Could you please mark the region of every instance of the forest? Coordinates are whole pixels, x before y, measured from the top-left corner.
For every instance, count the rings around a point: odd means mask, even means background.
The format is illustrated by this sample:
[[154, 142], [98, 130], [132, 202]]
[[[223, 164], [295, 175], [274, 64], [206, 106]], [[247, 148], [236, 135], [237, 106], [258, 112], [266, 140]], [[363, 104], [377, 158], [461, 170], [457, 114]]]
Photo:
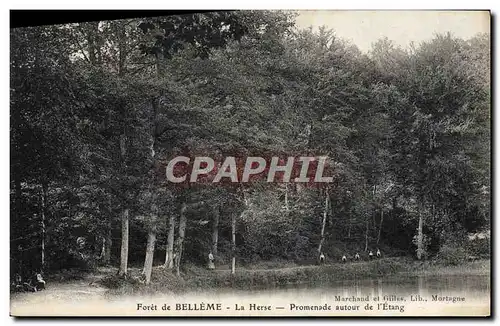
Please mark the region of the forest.
[[[69, 269], [91, 270], [100, 266], [112, 267], [117, 276], [126, 277], [132, 267], [142, 269], [145, 285], [151, 282], [152, 269], [159, 267], [181, 276], [188, 265], [206, 267], [211, 252], [216, 266], [237, 273], [239, 268], [265, 262], [302, 265], [315, 264], [323, 252], [328, 263], [340, 262], [342, 255], [350, 259], [358, 252], [366, 260], [369, 251], [380, 249], [385, 257], [408, 257], [418, 261], [439, 260], [458, 265], [472, 257], [489, 258], [489, 241], [477, 247], [469, 240], [473, 235], [490, 231], [490, 124], [490, 35], [481, 33], [470, 39], [461, 39], [449, 33], [403, 48], [383, 37], [366, 53], [326, 28], [297, 28], [293, 11], [253, 11], [226, 11], [16, 28], [10, 29], [10, 273], [26, 276], [35, 271], [48, 275]], [[172, 184], [164, 177], [167, 161], [179, 155], [217, 157], [275, 156], [279, 157], [326, 156], [331, 160], [333, 181], [316, 186], [282, 182]]]

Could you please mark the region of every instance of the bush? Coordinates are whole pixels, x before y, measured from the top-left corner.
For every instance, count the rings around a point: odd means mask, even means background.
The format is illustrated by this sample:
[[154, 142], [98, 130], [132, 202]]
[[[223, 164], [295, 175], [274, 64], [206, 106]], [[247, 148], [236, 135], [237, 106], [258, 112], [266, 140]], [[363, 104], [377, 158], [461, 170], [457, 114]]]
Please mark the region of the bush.
[[117, 289], [126, 286], [130, 285], [134, 286], [138, 284], [139, 282], [133, 278], [125, 278], [121, 276], [115, 275], [108, 275], [100, 280], [98, 283], [103, 286], [110, 289]]
[[476, 239], [472, 241], [469, 242], [468, 249], [470, 255], [479, 258], [490, 258], [490, 240], [489, 238], [486, 238], [482, 239]]
[[464, 263], [467, 259], [467, 250], [460, 246], [445, 244], [440, 249], [437, 255], [436, 259], [446, 265], [458, 265]]

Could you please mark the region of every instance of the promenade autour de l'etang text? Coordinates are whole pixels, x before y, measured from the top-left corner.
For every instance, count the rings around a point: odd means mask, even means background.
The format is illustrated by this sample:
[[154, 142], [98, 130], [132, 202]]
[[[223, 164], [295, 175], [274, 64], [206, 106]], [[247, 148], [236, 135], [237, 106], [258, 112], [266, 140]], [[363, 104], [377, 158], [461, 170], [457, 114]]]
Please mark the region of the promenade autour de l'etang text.
[[[263, 312], [277, 310], [300, 311], [375, 311], [375, 310], [404, 312], [406, 302], [426, 302], [429, 300], [418, 294], [411, 295], [407, 298], [392, 294], [393, 295], [372, 296], [346, 296], [333, 295], [334, 301], [342, 304], [332, 305], [327, 303], [318, 305], [306, 305], [294, 303], [289, 303], [285, 305], [266, 305], [255, 303], [242, 304], [234, 303], [230, 306], [226, 306], [221, 303], [200, 302], [198, 303], [184, 303], [180, 302], [172, 304], [164, 303], [160, 305], [153, 303], [148, 304], [142, 303], [137, 303], [136, 310], [145, 312], [150, 311], [220, 311], [232, 309], [236, 311], [259, 311]], [[466, 297], [449, 296], [445, 296], [434, 294], [430, 296], [430, 302], [446, 302], [451, 303], [464, 302]]]

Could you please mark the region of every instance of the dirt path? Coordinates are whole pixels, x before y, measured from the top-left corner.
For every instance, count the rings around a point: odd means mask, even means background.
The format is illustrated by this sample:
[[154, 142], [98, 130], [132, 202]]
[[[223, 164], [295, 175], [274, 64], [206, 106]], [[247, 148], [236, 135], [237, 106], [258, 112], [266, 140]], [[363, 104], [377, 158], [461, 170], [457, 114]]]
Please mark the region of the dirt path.
[[84, 275], [82, 279], [63, 281], [48, 281], [45, 290], [34, 292], [27, 292], [11, 293], [11, 308], [19, 305], [34, 304], [32, 305], [42, 304], [48, 302], [71, 302], [86, 301], [90, 299], [104, 298], [104, 293], [108, 290], [95, 282], [105, 275], [106, 270], [101, 270], [96, 274], [92, 274]]
[[[97, 273], [82, 275], [82, 279], [74, 280], [47, 281], [46, 289], [38, 292], [20, 292], [11, 294], [11, 310], [17, 306], [36, 305], [44, 304], [48, 302], [56, 303], [83, 302], [99, 299], [104, 299], [108, 289], [98, 284], [96, 281], [116, 271], [112, 268], [100, 268]], [[317, 268], [320, 266], [297, 266], [293, 267], [289, 267], [270, 269], [238, 269], [239, 272], [243, 271], [251, 273], [254, 272], [263, 272], [271, 270], [280, 271], [313, 268]], [[140, 268], [129, 268], [129, 274], [140, 274]], [[220, 269], [216, 272], [226, 273], [230, 273], [231, 269]]]

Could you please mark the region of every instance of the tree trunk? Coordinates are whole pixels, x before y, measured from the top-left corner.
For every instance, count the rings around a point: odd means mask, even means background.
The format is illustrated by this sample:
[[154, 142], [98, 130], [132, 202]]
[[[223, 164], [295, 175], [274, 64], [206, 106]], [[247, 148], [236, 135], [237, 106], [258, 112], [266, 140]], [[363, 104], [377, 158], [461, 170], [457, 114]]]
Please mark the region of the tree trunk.
[[151, 195], [152, 204], [151, 205], [150, 227], [149, 225], [147, 244], [146, 253], [143, 272], [145, 276], [145, 281], [146, 285], [150, 284], [153, 264], [155, 246], [156, 238], [156, 222], [158, 210], [156, 203], [156, 197], [153, 192]]
[[147, 242], [146, 255], [144, 266], [145, 282], [146, 284], [150, 284], [153, 264], [154, 253], [156, 238], [156, 229], [154, 225], [154, 220], [152, 225], [149, 230]]
[[366, 221], [365, 238], [365, 253], [368, 249], [368, 240], [369, 224], [369, 220], [367, 217]]
[[232, 259], [231, 270], [231, 274], [234, 275], [235, 273], [236, 253], [236, 214], [233, 213], [232, 215], [231, 228], [232, 237], [231, 238], [231, 253]]
[[418, 226], [417, 243], [417, 259], [420, 260], [423, 258], [423, 213], [421, 208], [419, 211], [419, 222]]
[[383, 209], [381, 209], [381, 216], [379, 228], [378, 232], [377, 241], [377, 245], [379, 244], [381, 236], [381, 231], [383, 226], [383, 222], [384, 214]]
[[44, 181], [42, 184], [42, 199], [41, 220], [41, 266], [40, 268], [42, 273], [44, 271], [45, 265], [45, 249], [46, 227], [46, 217], [47, 205], [48, 187], [47, 185]]
[[175, 228], [175, 214], [171, 214], [169, 218], [169, 228], [167, 241], [166, 256], [164, 267], [167, 268], [172, 269], [173, 267], [174, 262], [173, 257], [174, 248]]
[[159, 51], [155, 54], [156, 60], [157, 76], [160, 77], [162, 76], [165, 69], [164, 64], [165, 66], [165, 61], [164, 63], [165, 58], [162, 51], [161, 50], [157, 50]]
[[322, 221], [322, 224], [320, 238], [320, 242], [318, 248], [318, 260], [322, 252], [322, 247], [324, 242], [325, 234], [325, 229], [328, 212], [329, 200], [328, 188], [325, 194], [325, 203]]
[[87, 37], [89, 57], [90, 62], [93, 66], [97, 66], [98, 62], [100, 58], [100, 51], [98, 41], [97, 39], [99, 31], [98, 26], [99, 26], [99, 22], [89, 22], [87, 28]]
[[[129, 240], [129, 209], [125, 207], [122, 212], [121, 221], [121, 244], [120, 261], [120, 265], [118, 275], [126, 277], [128, 272], [128, 262]], [[119, 143], [121, 162], [122, 166], [126, 168], [126, 157], [127, 153], [126, 142], [127, 139], [125, 130], [125, 128], [120, 136]], [[122, 204], [127, 205], [127, 203], [125, 202]]]
[[122, 226], [121, 227], [121, 247], [120, 262], [120, 266], [118, 274], [121, 276], [127, 276], [128, 260], [129, 235], [129, 209], [125, 209], [122, 214], [121, 221]]
[[184, 239], [185, 237], [186, 226], [187, 222], [186, 217], [186, 212], [187, 208], [186, 203], [183, 203], [181, 208], [179, 224], [179, 230], [176, 249], [177, 251], [175, 259], [176, 274], [180, 277], [180, 264], [182, 256]]
[[125, 75], [125, 71], [126, 49], [126, 42], [125, 23], [123, 22], [117, 21], [118, 35], [118, 48], [119, 52], [118, 65], [118, 72], [119, 76], [123, 76]]
[[213, 255], [215, 256], [217, 255], [218, 243], [218, 230], [220, 214], [219, 206], [216, 206], [214, 212], [212, 228], [212, 246], [211, 250]]
[[151, 160], [150, 175], [151, 177], [150, 182], [152, 186], [149, 190], [149, 194], [151, 202], [151, 217], [147, 243], [146, 254], [143, 273], [145, 274], [145, 281], [146, 285], [150, 284], [153, 264], [156, 236], [156, 222], [158, 214], [157, 197], [155, 185], [156, 187], [155, 162], [155, 149], [156, 143], [155, 132], [158, 109], [156, 100], [152, 99], [151, 105], [152, 109], [150, 120], [150, 152]]
[[106, 245], [106, 237], [101, 237], [102, 241], [101, 249], [100, 251], [99, 258], [100, 260], [104, 260], [105, 251]]
[[335, 215], [334, 209], [334, 205], [332, 205], [332, 200], [333, 199], [329, 198], [328, 209], [330, 213], [329, 215], [328, 222], [329, 226], [332, 227], [333, 225], [333, 218]]
[[109, 219], [106, 232], [105, 245], [105, 250], [104, 254], [103, 261], [105, 264], [109, 264], [111, 260], [111, 256], [112, 236], [112, 229], [111, 218], [109, 218]]
[[[21, 232], [16, 235], [21, 236], [25, 227], [26, 221], [21, 213], [22, 201], [22, 195], [21, 182], [19, 170], [19, 163], [16, 163], [13, 168], [15, 169], [13, 177], [14, 181], [15, 191], [15, 210], [14, 214], [10, 214], [11, 240], [14, 236], [14, 232]], [[20, 242], [14, 246], [14, 242], [11, 242], [10, 249], [10, 253], [11, 257], [18, 257], [19, 260], [17, 264], [17, 268], [20, 275], [22, 274], [23, 264], [23, 252]], [[19, 111], [21, 110], [11, 110], [14, 111], [18, 111], [17, 113], [13, 111], [13, 116], [19, 116]], [[13, 153], [10, 155], [19, 155], [14, 153]], [[17, 131], [19, 127], [20, 126], [16, 126]]]

